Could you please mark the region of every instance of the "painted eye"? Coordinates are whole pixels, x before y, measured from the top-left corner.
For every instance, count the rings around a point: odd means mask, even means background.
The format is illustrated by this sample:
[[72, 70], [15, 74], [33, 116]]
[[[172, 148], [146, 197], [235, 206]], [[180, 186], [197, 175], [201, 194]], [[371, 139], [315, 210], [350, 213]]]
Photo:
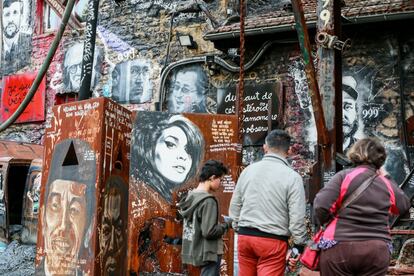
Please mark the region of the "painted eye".
[[170, 148], [175, 148], [176, 147], [175, 143], [169, 141], [165, 141], [165, 143], [167, 147], [167, 148], [172, 149]]
[[73, 217], [80, 216], [80, 214], [82, 210], [82, 209], [81, 205], [77, 202], [73, 203], [70, 207], [69, 211], [71, 216]]
[[74, 216], [78, 216], [80, 214], [80, 210], [76, 209], [78, 208], [72, 207], [71, 206], [70, 211], [71, 215]]
[[57, 202], [53, 202], [51, 205], [51, 207], [53, 211], [57, 211], [60, 210], [61, 205], [59, 205], [61, 204]]

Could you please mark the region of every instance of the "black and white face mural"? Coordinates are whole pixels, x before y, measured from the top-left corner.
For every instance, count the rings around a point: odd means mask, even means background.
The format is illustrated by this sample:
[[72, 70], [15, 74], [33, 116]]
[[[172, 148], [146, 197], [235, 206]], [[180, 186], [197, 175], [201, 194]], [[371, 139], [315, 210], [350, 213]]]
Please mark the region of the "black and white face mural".
[[192, 65], [190, 66], [181, 67], [172, 73], [168, 86], [167, 104], [169, 113], [181, 113], [185, 112], [192, 113], [207, 113], [207, 96], [209, 85], [207, 74], [200, 65]]
[[204, 139], [199, 128], [184, 116], [157, 112], [139, 112], [135, 123], [132, 141], [133, 149], [131, 161], [131, 165], [133, 177], [142, 180], [170, 203], [172, 199], [172, 191], [184, 184], [190, 179], [195, 176], [198, 166], [202, 158], [204, 150]]
[[356, 89], [357, 84], [355, 78], [351, 76], [343, 76], [342, 81], [342, 92], [343, 100], [342, 98], [343, 128], [343, 150], [346, 151], [350, 145], [352, 145], [356, 140], [355, 134], [358, 129], [358, 109], [357, 105], [358, 93]]
[[[77, 43], [73, 45], [68, 48], [65, 54], [63, 66], [63, 76], [64, 92], [79, 92], [80, 87], [81, 83], [81, 72], [84, 42], [81, 43]], [[92, 75], [91, 85], [91, 89], [93, 89], [99, 81], [101, 75], [101, 71], [104, 56], [103, 49], [99, 47], [95, 47], [93, 68]]]
[[3, 0], [2, 19], [2, 67], [2, 75], [8, 75], [17, 71], [24, 67], [30, 63], [32, 31], [32, 10], [31, 1], [25, 0]]
[[131, 60], [117, 64], [112, 72], [112, 99], [119, 103], [128, 103], [135, 104], [147, 102], [151, 100], [153, 92], [153, 86], [150, 78], [152, 75], [152, 67], [149, 60], [139, 59]]
[[[364, 38], [354, 41], [352, 50], [345, 53], [343, 59], [342, 86], [343, 136], [344, 134], [343, 149], [345, 153], [356, 141], [365, 137], [377, 137], [382, 141], [387, 151], [388, 157], [384, 166], [385, 170], [399, 183], [403, 180], [408, 171], [407, 156], [403, 146], [402, 132], [401, 99], [400, 93], [402, 88], [405, 94], [405, 110], [407, 119], [414, 114], [411, 94], [414, 75], [411, 70], [414, 59], [410, 53], [414, 44], [412, 40], [398, 41], [394, 36], [384, 36], [380, 43], [377, 39], [367, 38], [364, 34]], [[303, 126], [305, 130], [305, 135], [310, 151], [313, 151], [313, 147], [316, 143], [316, 128], [313, 120], [312, 107], [309, 96], [305, 72], [301, 60], [292, 59], [289, 68], [290, 76], [294, 79], [295, 91], [300, 108], [306, 118]], [[400, 61], [399, 63], [398, 52], [402, 49]], [[404, 81], [400, 80], [402, 70]], [[400, 48], [397, 44], [402, 43]]]

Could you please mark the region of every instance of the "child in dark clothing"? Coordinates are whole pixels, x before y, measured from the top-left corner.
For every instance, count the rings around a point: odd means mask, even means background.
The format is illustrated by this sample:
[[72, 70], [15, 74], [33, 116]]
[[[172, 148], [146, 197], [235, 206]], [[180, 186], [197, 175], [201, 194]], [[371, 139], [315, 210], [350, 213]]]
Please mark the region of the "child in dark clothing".
[[228, 173], [228, 169], [221, 162], [214, 160], [209, 160], [202, 166], [199, 178], [199, 184], [197, 188], [189, 192], [187, 196], [180, 201], [179, 205], [179, 213], [184, 217], [182, 251], [182, 263], [189, 264], [200, 267], [202, 276], [216, 276], [220, 275], [220, 268], [221, 256], [223, 253], [223, 245], [222, 236], [230, 226], [232, 222], [218, 223], [219, 214], [218, 205], [216, 198], [211, 193], [219, 189], [222, 178]]

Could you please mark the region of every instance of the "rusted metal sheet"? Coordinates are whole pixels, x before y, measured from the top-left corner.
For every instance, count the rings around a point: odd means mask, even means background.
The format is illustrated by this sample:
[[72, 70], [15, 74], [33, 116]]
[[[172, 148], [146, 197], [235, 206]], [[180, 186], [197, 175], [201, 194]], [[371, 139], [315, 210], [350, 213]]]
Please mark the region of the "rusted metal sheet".
[[19, 142], [0, 140], [0, 157], [10, 157], [13, 159], [29, 160], [36, 159], [43, 159], [43, 146], [39, 145]]
[[54, 274], [64, 275], [125, 275], [126, 263], [126, 247], [127, 195], [128, 186], [129, 152], [131, 125], [131, 112], [107, 98], [97, 98], [53, 107], [52, 120], [46, 129], [45, 142], [45, 162], [43, 166], [38, 231], [36, 263], [36, 275]]
[[[138, 112], [134, 121], [132, 138], [129, 216], [129, 245], [130, 273], [152, 272], [167, 273], [187, 273], [187, 275], [200, 275], [196, 269], [182, 266], [180, 257], [181, 249], [182, 224], [177, 218], [176, 203], [191, 189], [198, 185], [196, 174], [203, 162], [209, 159], [215, 159], [223, 161], [230, 169], [230, 174], [226, 176], [223, 187], [216, 194], [220, 206], [220, 214], [228, 215], [228, 207], [238, 174], [241, 146], [238, 136], [237, 117], [233, 115], [179, 114], [173, 114], [158, 112]], [[222, 275], [233, 275], [233, 233], [227, 233], [224, 238], [225, 244], [222, 268]], [[169, 133], [182, 150], [174, 150], [172, 146], [164, 145], [163, 137]], [[186, 160], [181, 163], [176, 160]]]
[[22, 224], [23, 228], [22, 232], [21, 239], [23, 243], [32, 244], [36, 244], [37, 236], [37, 230], [40, 195], [41, 176], [42, 164], [42, 159], [35, 159], [31, 162], [26, 181], [25, 188], [23, 197], [23, 201]]

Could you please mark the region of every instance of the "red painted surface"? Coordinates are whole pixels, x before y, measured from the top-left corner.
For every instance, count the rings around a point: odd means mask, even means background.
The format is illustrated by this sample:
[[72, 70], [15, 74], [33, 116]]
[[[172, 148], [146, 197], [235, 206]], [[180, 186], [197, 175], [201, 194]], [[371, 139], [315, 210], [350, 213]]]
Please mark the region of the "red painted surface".
[[[32, 73], [29, 73], [18, 75], [5, 76], [3, 80], [3, 91], [1, 99], [1, 121], [7, 120], [18, 108], [26, 96], [37, 74], [36, 71]], [[24, 111], [16, 121], [18, 123], [40, 121], [44, 121], [45, 117], [45, 92], [46, 84], [45, 79], [43, 79], [30, 103], [29, 103]]]

